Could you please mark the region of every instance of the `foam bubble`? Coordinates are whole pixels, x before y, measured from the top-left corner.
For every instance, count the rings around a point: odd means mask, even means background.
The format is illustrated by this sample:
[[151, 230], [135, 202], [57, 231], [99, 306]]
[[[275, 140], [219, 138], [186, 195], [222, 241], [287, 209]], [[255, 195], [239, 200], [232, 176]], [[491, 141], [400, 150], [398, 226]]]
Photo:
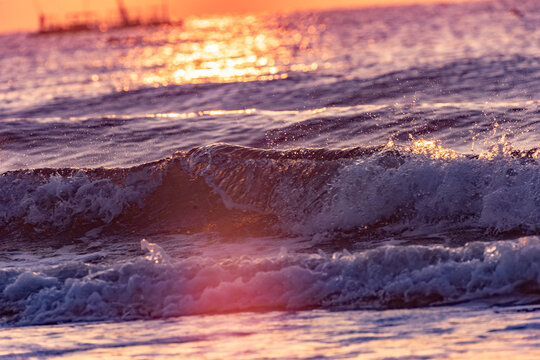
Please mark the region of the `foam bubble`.
[[2, 273], [3, 308], [16, 313], [10, 320], [22, 324], [35, 324], [77, 321], [152, 318], [261, 309], [286, 309], [291, 310], [309, 308], [346, 309], [439, 305], [462, 301], [508, 299], [525, 302], [528, 296], [540, 294], [540, 237], [529, 237], [515, 241], [479, 242], [456, 248], [437, 246], [385, 246], [361, 252], [350, 252], [301, 254], [282, 251], [277, 256], [263, 257], [243, 257], [220, 259], [197, 257], [176, 260], [169, 264], [157, 263], [147, 259], [112, 265], [92, 265], [76, 263], [17, 272]]

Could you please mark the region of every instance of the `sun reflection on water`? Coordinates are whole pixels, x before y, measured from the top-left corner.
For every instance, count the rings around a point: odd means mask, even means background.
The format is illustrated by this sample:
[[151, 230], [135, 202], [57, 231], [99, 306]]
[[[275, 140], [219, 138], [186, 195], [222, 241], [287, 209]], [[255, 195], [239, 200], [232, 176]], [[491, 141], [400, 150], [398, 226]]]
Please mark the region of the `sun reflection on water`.
[[[164, 86], [172, 84], [215, 82], [220, 83], [235, 82], [263, 81], [288, 78], [290, 72], [306, 72], [315, 71], [326, 64], [320, 64], [305, 55], [313, 51], [322, 51], [322, 49], [311, 50], [310, 43], [320, 37], [323, 28], [311, 26], [307, 29], [292, 29], [275, 24], [275, 19], [267, 20], [262, 17], [247, 16], [243, 17], [219, 17], [188, 20], [183, 28], [164, 29], [129, 44], [129, 48], [121, 58], [120, 62], [124, 68], [133, 69], [133, 76], [129, 78], [129, 84], [124, 83], [119, 87], [124, 90], [139, 86]], [[129, 39], [119, 39], [120, 45]]]
[[422, 154], [428, 156], [433, 159], [454, 159], [458, 157], [458, 155], [455, 151], [448, 149], [442, 147], [439, 141], [433, 140], [428, 140], [423, 139], [414, 141], [410, 148], [413, 153], [418, 154]]

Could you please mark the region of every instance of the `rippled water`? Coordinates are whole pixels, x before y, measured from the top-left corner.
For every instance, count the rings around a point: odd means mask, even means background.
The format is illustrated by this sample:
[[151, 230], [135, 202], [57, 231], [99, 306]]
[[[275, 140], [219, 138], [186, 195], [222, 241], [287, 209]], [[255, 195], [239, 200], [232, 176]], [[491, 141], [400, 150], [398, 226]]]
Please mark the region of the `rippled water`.
[[[9, 329], [10, 348], [0, 347], [2, 353], [10, 353], [26, 358], [55, 358], [70, 359], [111, 357], [121, 359], [130, 359], [134, 357], [187, 358], [202, 358], [212, 359], [235, 358], [249, 359], [270, 358], [295, 359], [299, 358], [424, 359], [438, 358], [451, 359], [481, 359], [508, 358], [517, 354], [524, 359], [536, 359], [540, 353], [531, 345], [538, 342], [538, 307], [494, 308], [490, 309], [459, 307], [407, 310], [326, 312], [328, 311], [248, 313], [192, 317], [169, 320], [130, 321], [127, 333], [125, 323], [97, 323]], [[30, 335], [39, 345], [28, 345], [27, 340]], [[8, 330], [0, 331], [1, 336], [6, 336]], [[51, 338], [59, 345], [50, 346]]]
[[330, 358], [403, 359], [520, 357], [533, 359], [539, 356], [537, 309], [540, 298], [540, 173], [539, 169], [540, 7], [532, 0], [395, 7], [257, 16], [187, 19], [182, 27], [145, 28], [42, 36], [16, 34], [0, 35], [0, 275], [1, 357], [86, 357]]

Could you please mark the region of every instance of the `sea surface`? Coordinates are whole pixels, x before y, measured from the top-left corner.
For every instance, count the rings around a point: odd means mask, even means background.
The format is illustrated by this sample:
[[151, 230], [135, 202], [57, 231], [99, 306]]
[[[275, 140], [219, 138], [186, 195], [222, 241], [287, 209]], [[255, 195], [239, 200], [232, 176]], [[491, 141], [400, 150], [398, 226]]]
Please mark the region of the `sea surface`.
[[0, 359], [81, 358], [284, 359], [540, 359], [540, 2], [516, 0], [349, 9], [250, 16], [191, 18], [178, 27], [147, 27], [38, 36], [27, 33], [2, 34], [0, 40]]

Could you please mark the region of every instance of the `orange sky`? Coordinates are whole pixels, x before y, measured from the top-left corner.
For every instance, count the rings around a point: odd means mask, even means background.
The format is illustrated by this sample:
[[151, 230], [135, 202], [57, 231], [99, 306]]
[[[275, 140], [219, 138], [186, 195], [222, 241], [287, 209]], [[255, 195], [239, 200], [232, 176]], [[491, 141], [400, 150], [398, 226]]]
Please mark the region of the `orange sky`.
[[[179, 18], [200, 15], [271, 12], [281, 12], [293, 10], [350, 7], [357, 7], [361, 6], [419, 2], [441, 2], [441, 0], [227, 0], [165, 0], [169, 5], [171, 17]], [[104, 17], [108, 9], [110, 13], [115, 13], [116, 5], [116, 0], [0, 0], [0, 32], [6, 32], [20, 30], [34, 30], [38, 27], [36, 2], [48, 15], [54, 15], [63, 20], [66, 14], [86, 10], [95, 12]], [[123, 0], [129, 9], [146, 9], [160, 4], [162, 0]], [[444, 0], [448, 2], [455, 2], [464, 0]]]

